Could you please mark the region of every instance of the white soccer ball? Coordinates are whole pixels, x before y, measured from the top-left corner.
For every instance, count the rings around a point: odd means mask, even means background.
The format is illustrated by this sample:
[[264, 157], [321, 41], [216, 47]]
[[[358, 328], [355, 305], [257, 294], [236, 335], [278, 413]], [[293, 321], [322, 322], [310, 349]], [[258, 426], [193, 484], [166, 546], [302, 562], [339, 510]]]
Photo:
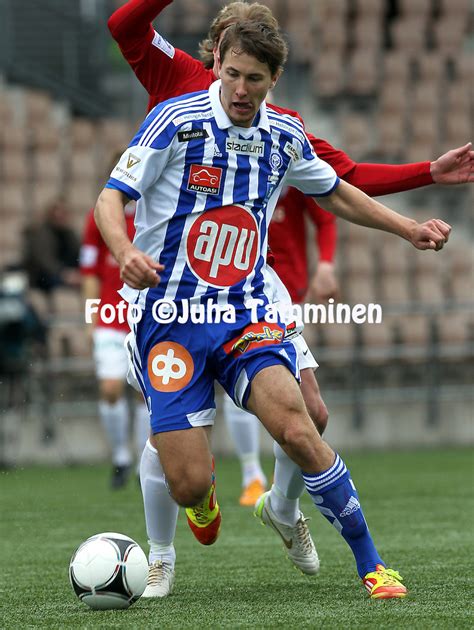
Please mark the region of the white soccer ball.
[[148, 561], [140, 546], [132, 539], [122, 534], [110, 532], [93, 535], [80, 545], [72, 557], [69, 568], [69, 575], [71, 584], [78, 598], [93, 609], [125, 609], [139, 599], [145, 589], [148, 575]]

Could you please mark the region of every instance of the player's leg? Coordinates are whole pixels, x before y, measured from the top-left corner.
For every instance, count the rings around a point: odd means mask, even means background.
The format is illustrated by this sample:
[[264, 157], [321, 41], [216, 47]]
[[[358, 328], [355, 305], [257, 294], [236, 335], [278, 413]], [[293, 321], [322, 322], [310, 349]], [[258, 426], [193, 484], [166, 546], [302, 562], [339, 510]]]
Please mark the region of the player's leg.
[[275, 365], [261, 370], [253, 377], [247, 407], [258, 416], [264, 425], [284, 450], [301, 468], [306, 487], [316, 507], [345, 539], [354, 554], [358, 572], [373, 598], [405, 597], [406, 591], [394, 572], [387, 570], [375, 547], [366, 523], [355, 486], [342, 459], [323, 441], [306, 411], [301, 392], [290, 372], [283, 365]]
[[170, 495], [157, 450], [147, 441], [142, 454], [140, 465], [140, 482], [142, 493], [148, 541], [150, 547], [149, 556], [149, 574], [146, 588], [143, 597], [147, 598], [164, 597], [170, 594], [173, 588], [176, 554], [173, 542], [175, 535], [179, 507]]
[[116, 379], [100, 379], [99, 384], [100, 399], [99, 404], [99, 415], [112, 451], [112, 460], [113, 470], [111, 482], [111, 487], [117, 489], [125, 485], [129, 476], [132, 458], [129, 446], [129, 410], [124, 394], [124, 381]]
[[[307, 574], [316, 574], [319, 569], [319, 558], [304, 515], [300, 510], [300, 504], [299, 500], [305, 489], [300, 467], [293, 461], [289, 457], [276, 441], [273, 447], [275, 457], [274, 478], [271, 489], [257, 500], [255, 508], [255, 515], [266, 525], [287, 541], [291, 540], [291, 550], [288, 554], [291, 561], [303, 572]], [[291, 342], [297, 353], [300, 366], [301, 389], [309, 415], [321, 434], [327, 422], [327, 410], [321, 398], [316, 380], [314, 376], [314, 371], [318, 366], [303, 337], [299, 334], [291, 336]]]
[[210, 426], [205, 427], [196, 427], [180, 431], [162, 432], [154, 435], [152, 439], [153, 445], [157, 448], [171, 495], [179, 505], [185, 507], [188, 523], [198, 541], [202, 544], [209, 545], [215, 542], [220, 532], [221, 518], [220, 508], [216, 500], [214, 462], [209, 446]]
[[107, 328], [97, 328], [94, 332], [93, 339], [94, 347], [93, 352], [96, 369], [96, 374], [99, 381], [99, 416], [112, 452], [112, 458], [113, 470], [111, 482], [112, 488], [121, 488], [126, 482], [129, 475], [132, 457], [129, 445], [129, 410], [124, 395], [124, 389], [127, 370], [127, 358], [124, 351], [123, 342], [125, 335], [120, 331]]
[[260, 423], [255, 416], [236, 406], [228, 395], [224, 393], [223, 404], [224, 417], [241, 465], [242, 475], [242, 493], [238, 502], [244, 506], [253, 506], [260, 495], [265, 491], [266, 481], [260, 462]]
[[138, 471], [139, 473], [141, 456], [150, 434], [150, 420], [147, 406], [144, 401], [142, 394], [141, 393], [135, 396], [134, 414], [134, 443], [137, 456]]

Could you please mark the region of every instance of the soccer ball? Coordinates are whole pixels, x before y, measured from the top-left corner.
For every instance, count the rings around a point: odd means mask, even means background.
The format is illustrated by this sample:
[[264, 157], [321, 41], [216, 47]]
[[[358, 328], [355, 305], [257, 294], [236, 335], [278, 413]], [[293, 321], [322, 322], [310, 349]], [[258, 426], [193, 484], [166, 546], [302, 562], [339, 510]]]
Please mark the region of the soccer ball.
[[73, 555], [69, 567], [69, 575], [71, 584], [78, 598], [93, 609], [125, 609], [139, 599], [145, 589], [148, 575], [148, 561], [140, 546], [132, 539], [120, 533], [107, 532], [92, 536], [80, 545]]

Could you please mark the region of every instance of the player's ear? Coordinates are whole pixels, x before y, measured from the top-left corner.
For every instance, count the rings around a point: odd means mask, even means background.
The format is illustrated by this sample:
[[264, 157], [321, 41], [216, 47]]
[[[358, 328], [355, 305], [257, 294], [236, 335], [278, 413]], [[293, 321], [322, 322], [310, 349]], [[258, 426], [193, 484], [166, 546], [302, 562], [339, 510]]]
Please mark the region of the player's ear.
[[271, 81], [270, 89], [274, 89], [281, 75], [283, 70], [281, 69], [279, 69], [272, 78], [272, 83]]

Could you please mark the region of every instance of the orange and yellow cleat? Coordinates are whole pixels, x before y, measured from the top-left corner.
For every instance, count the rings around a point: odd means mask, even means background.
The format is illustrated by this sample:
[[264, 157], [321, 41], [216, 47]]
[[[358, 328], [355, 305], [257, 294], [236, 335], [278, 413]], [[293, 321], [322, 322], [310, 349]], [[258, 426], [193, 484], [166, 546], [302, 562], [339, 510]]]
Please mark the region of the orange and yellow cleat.
[[407, 594], [407, 589], [401, 582], [403, 579], [397, 571], [386, 568], [382, 565], [378, 564], [373, 572], [366, 574], [362, 581], [369, 594], [370, 598], [375, 599], [404, 598]]
[[212, 477], [211, 486], [203, 502], [191, 508], [185, 508], [188, 524], [196, 539], [203, 545], [211, 545], [216, 541], [220, 532], [221, 520], [221, 511], [216, 499], [215, 484], [214, 459], [212, 460]]
[[248, 507], [249, 506], [253, 507], [259, 498], [265, 491], [265, 486], [259, 479], [255, 479], [249, 483], [243, 490], [239, 500], [239, 505]]

